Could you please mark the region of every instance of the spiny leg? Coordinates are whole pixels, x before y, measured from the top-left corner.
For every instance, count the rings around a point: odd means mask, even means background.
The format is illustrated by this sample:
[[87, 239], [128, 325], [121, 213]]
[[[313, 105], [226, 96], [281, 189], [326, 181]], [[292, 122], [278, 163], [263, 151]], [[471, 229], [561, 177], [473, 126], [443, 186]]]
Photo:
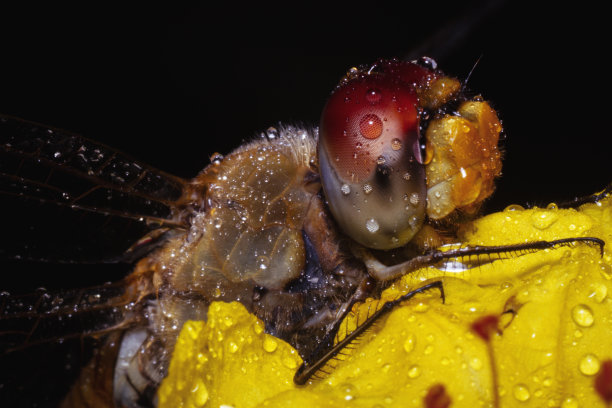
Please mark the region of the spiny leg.
[[498, 259], [502, 259], [514, 257], [542, 250], [563, 246], [571, 246], [575, 244], [582, 243], [599, 246], [602, 257], [605, 243], [605, 242], [599, 238], [591, 237], [576, 237], [574, 238], [566, 238], [549, 241], [537, 241], [518, 244], [494, 246], [476, 246], [453, 249], [446, 251], [434, 250], [422, 255], [417, 256], [405, 262], [395, 265], [387, 266], [378, 261], [368, 250], [362, 250], [358, 255], [365, 263], [369, 274], [378, 280], [383, 281], [391, 280], [426, 266], [433, 265], [439, 262], [456, 258], [461, 258], [486, 255], [488, 257], [484, 262], [491, 262]]
[[314, 352], [321, 355], [313, 358], [314, 363], [310, 363], [306, 361], [299, 367], [294, 377], [294, 382], [298, 385], [302, 385], [318, 372], [322, 370], [327, 362], [335, 357], [357, 339], [381, 317], [387, 314], [396, 306], [402, 302], [410, 299], [416, 295], [425, 291], [435, 288], [439, 290], [443, 303], [445, 300], [445, 296], [442, 281], [435, 281], [409, 292], [394, 300], [385, 303], [353, 331], [347, 334], [346, 337], [334, 345], [333, 341], [340, 326], [341, 321], [339, 321], [335, 329], [331, 331], [322, 343], [328, 350], [322, 353]]
[[596, 203], [603, 199], [612, 194], [612, 183], [610, 183], [600, 192], [588, 196], [582, 197], [578, 197], [568, 201], [559, 203], [557, 204], [558, 208], [576, 208], [584, 204], [591, 203]]

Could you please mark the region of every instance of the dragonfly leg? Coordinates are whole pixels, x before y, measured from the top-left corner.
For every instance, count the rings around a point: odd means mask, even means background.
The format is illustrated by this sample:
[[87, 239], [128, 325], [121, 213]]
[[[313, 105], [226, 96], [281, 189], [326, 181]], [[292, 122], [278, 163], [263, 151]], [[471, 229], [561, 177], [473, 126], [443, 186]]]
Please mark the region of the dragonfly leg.
[[358, 338], [380, 318], [384, 315], [388, 314], [393, 308], [401, 303], [410, 299], [416, 295], [435, 288], [439, 290], [443, 303], [445, 300], [445, 295], [442, 281], [434, 281], [416, 289], [394, 300], [385, 303], [352, 332], [347, 334], [343, 339], [335, 344], [333, 342], [340, 324], [336, 326], [335, 330], [329, 333], [326, 339], [321, 344], [328, 346], [324, 349], [316, 352], [311, 359], [305, 359], [304, 363], [299, 367], [294, 377], [294, 383], [298, 385], [302, 385], [318, 372], [322, 370], [327, 362], [337, 356], [341, 351], [352, 343]]

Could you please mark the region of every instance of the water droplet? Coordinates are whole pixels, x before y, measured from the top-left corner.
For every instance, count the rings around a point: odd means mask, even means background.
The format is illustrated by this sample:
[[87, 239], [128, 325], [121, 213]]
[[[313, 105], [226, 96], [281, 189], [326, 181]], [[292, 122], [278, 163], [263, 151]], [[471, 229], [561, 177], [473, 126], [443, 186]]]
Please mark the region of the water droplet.
[[369, 103], [373, 105], [379, 103], [382, 97], [380, 90], [373, 88], [366, 90], [366, 99]]
[[402, 143], [399, 138], [394, 138], [393, 140], [392, 138], [391, 145], [392, 149], [396, 151], [401, 149], [402, 145]]
[[292, 370], [294, 370], [297, 366], [297, 364], [294, 358], [290, 357], [285, 357], [282, 361], [283, 365], [288, 368]]
[[413, 334], [409, 334], [406, 339], [403, 346], [405, 351], [409, 353], [414, 350], [414, 349], [416, 345], [416, 336]]
[[350, 186], [347, 184], [343, 184], [341, 187], [341, 191], [343, 195], [349, 195], [351, 191]]
[[237, 344], [235, 342], [231, 341], [228, 345], [228, 349], [230, 353], [235, 353], [239, 348]]
[[215, 152], [210, 156], [210, 160], [212, 164], [216, 166], [220, 165], [224, 157], [224, 156], [217, 152]]
[[344, 400], [349, 401], [353, 399], [355, 390], [353, 385], [348, 383], [344, 383], [344, 384], [339, 385], [339, 388], [344, 395]]
[[576, 324], [582, 327], [589, 327], [593, 324], [594, 320], [593, 312], [588, 306], [583, 304], [580, 304], [575, 306], [572, 310], [572, 318]]
[[612, 267], [609, 265], [605, 263], [604, 263], [600, 265], [600, 271], [602, 276], [607, 280], [608, 280], [612, 279]]
[[259, 256], [257, 259], [257, 266], [261, 271], [268, 269], [268, 268], [270, 264], [270, 259], [266, 256]]
[[479, 370], [482, 368], [483, 364], [482, 360], [476, 357], [473, 357], [469, 362], [470, 367], [474, 369], [475, 370]]
[[366, 195], [371, 193], [373, 190], [372, 186], [368, 183], [367, 183], [362, 186], [363, 190]]
[[420, 198], [418, 193], [415, 192], [410, 195], [410, 202], [413, 206], [417, 206], [419, 204]]
[[558, 205], [555, 203], [549, 203], [546, 208], [548, 210], [556, 210], [558, 209]]
[[429, 305], [425, 303], [421, 302], [414, 307], [414, 311], [416, 312], [423, 313], [428, 311], [429, 309]]
[[600, 303], [607, 297], [607, 286], [602, 283], [598, 282], [595, 282], [590, 285], [591, 293], [589, 294], [589, 298], [591, 298]]
[[517, 211], [524, 211], [524, 207], [520, 206], [522, 205], [514, 204], [512, 204], [508, 206], [502, 211], [506, 212]]
[[404, 173], [402, 177], [403, 177], [403, 179], [407, 181], [410, 180], [411, 176], [410, 173], [406, 172], [407, 173]]
[[268, 335], [264, 340], [263, 345], [264, 350], [267, 352], [271, 353], [275, 351], [277, 349], [278, 345], [277, 341], [272, 338], [273, 337]]
[[269, 140], [270, 139], [275, 139], [277, 138], [279, 134], [278, 130], [274, 127], [270, 127], [266, 130], [266, 134]]
[[377, 232], [379, 228], [379, 224], [378, 223], [375, 219], [371, 218], [366, 221], [366, 229], [371, 233], [375, 233]]
[[557, 221], [558, 215], [555, 213], [547, 211], [534, 211], [531, 217], [532, 225], [536, 228], [541, 230], [549, 228], [552, 225]]
[[426, 355], [429, 355], [433, 353], [434, 349], [432, 345], [427, 345], [429, 346], [426, 346], [423, 353]]
[[418, 365], [414, 365], [409, 368], [408, 373], [409, 378], [413, 378], [412, 379], [416, 378], [420, 375], [421, 371], [420, 367]]
[[373, 114], [365, 114], [360, 120], [359, 124], [360, 132], [362, 136], [368, 139], [375, 139], [381, 136], [383, 129], [383, 124], [381, 120], [377, 115]]
[[352, 67], [347, 71], [346, 75], [349, 79], [357, 76], [359, 72], [359, 69], [356, 67]]
[[598, 358], [593, 354], [585, 354], [581, 359], [579, 363], [579, 369], [582, 374], [590, 376], [595, 375], [599, 370], [600, 366], [600, 362]]
[[576, 398], [569, 396], [571, 397], [566, 397], [563, 401], [561, 405], [561, 408], [577, 408], [579, 407], [578, 402], [576, 399]]
[[386, 163], [386, 159], [385, 157], [381, 155], [382, 156], [378, 156], [376, 162], [378, 165], [382, 165]]
[[209, 396], [208, 390], [204, 383], [201, 379], [197, 379], [194, 385], [191, 389], [190, 397], [192, 402], [195, 406], [204, 406], [208, 400]]
[[513, 395], [517, 400], [522, 402], [527, 401], [530, 397], [530, 392], [528, 388], [525, 384], [518, 384], [514, 386], [513, 391]]

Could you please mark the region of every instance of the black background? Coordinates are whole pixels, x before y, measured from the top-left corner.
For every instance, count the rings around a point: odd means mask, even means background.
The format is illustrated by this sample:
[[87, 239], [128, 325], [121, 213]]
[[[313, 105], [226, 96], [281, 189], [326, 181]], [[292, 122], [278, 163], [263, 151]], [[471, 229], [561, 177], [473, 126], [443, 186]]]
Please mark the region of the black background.
[[[612, 181], [610, 166], [609, 98], [610, 93], [609, 66], [601, 61], [607, 57], [610, 35], [602, 17], [607, 13], [581, 5], [548, 7], [519, 2], [470, 2], [433, 2], [405, 3], [405, 10], [393, 5], [359, 6], [347, 2], [338, 6], [306, 4], [287, 11], [261, 5], [247, 10], [238, 5], [222, 7], [198, 5], [164, 7], [148, 5], [70, 6], [0, 11], [0, 112], [73, 131], [120, 149], [148, 164], [185, 178], [191, 178], [207, 165], [213, 152], [226, 153], [273, 124], [298, 122], [316, 124], [328, 94], [348, 68], [384, 57], [405, 56], [460, 15], [475, 15], [484, 8], [494, 5], [487, 18], [474, 25], [465, 40], [454, 45], [439, 65], [445, 72], [464, 78], [481, 55], [468, 86], [482, 93], [500, 113], [506, 132], [504, 170], [495, 195], [488, 204], [488, 211], [499, 210], [512, 203], [545, 205], [552, 201], [593, 193]], [[40, 286], [58, 288], [118, 279], [129, 267], [56, 266], [9, 262], [1, 264], [0, 289], [23, 290]]]

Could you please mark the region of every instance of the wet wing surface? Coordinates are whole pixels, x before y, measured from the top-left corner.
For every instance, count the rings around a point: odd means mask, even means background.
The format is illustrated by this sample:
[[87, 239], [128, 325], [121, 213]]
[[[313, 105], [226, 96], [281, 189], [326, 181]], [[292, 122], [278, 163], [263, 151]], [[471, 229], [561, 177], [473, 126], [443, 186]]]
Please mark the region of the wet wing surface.
[[52, 261], [114, 261], [139, 238], [156, 226], [183, 227], [182, 222], [172, 219], [175, 202], [181, 198], [185, 189], [186, 181], [139, 163], [124, 154], [99, 143], [71, 133], [7, 116], [0, 116], [0, 199], [5, 212], [11, 215], [0, 245], [0, 254], [7, 257]]

